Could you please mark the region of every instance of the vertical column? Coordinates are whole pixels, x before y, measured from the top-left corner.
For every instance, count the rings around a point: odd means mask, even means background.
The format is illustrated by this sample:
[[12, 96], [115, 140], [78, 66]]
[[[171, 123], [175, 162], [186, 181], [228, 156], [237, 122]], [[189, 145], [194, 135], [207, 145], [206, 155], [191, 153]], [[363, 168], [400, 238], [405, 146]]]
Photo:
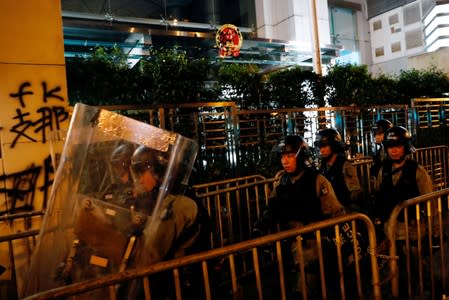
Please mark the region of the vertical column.
[[[0, 1], [0, 35], [2, 39], [0, 50], [0, 183], [0, 214], [44, 209], [50, 193], [54, 172], [51, 164], [49, 139], [51, 131], [66, 128], [69, 122], [69, 110], [67, 94], [61, 10], [60, 0], [28, 0], [26, 1]], [[0, 234], [39, 228], [38, 219], [27, 222], [17, 220], [11, 223], [3, 222], [0, 226]], [[8, 252], [0, 247], [0, 264], [7, 269], [0, 276], [0, 281], [4, 282], [13, 279], [15, 275], [7, 257]], [[30, 251], [24, 246], [14, 248], [16, 257], [26, 258]], [[22, 269], [21, 262], [16, 259], [16, 269]]]
[[316, 0], [311, 0], [311, 17], [310, 15], [312, 22], [312, 40], [313, 44], [312, 48], [313, 54], [313, 61], [314, 69], [315, 73], [321, 75], [322, 73], [321, 60], [320, 47], [319, 38], [318, 21], [316, 4]]

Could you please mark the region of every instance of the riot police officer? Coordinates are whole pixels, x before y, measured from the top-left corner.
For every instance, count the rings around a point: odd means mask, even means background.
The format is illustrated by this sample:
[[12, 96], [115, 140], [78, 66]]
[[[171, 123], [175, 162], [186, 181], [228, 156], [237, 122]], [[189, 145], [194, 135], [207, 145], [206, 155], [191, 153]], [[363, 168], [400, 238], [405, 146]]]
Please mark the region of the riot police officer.
[[[389, 218], [395, 206], [404, 201], [431, 192], [433, 188], [431, 179], [425, 168], [409, 157], [409, 155], [416, 150], [411, 142], [412, 138], [410, 133], [406, 128], [399, 126], [394, 126], [385, 131], [383, 143], [388, 156], [383, 162], [376, 179], [375, 189], [377, 193], [372, 214], [377, 229], [378, 239], [381, 242], [379, 248], [384, 248], [382, 241], [385, 237], [384, 234], [388, 227]], [[396, 243], [399, 255], [399, 269], [401, 274], [406, 274], [407, 270], [405, 259], [407, 250], [404, 242], [408, 232], [408, 239], [416, 241], [417, 235], [417, 226], [411, 226], [407, 229], [403, 216], [399, 216], [396, 228]], [[416, 244], [410, 246], [410, 255], [412, 256], [411, 273], [412, 278], [418, 272], [417, 258], [416, 255], [417, 251]], [[399, 276], [400, 294], [401, 299], [405, 298], [404, 294], [407, 290], [406, 276]], [[413, 209], [409, 210], [409, 219], [411, 223], [415, 223], [417, 219]]]
[[109, 164], [110, 166], [110, 183], [105, 192], [99, 198], [112, 203], [128, 208], [133, 204], [133, 180], [130, 171], [131, 157], [135, 149], [135, 144], [126, 142], [122, 142], [112, 151]]
[[[264, 231], [274, 224], [279, 224], [282, 230], [299, 227], [344, 213], [343, 205], [339, 202], [329, 181], [315, 169], [310, 148], [301, 136], [288, 136], [279, 143], [275, 149], [283, 168], [276, 176], [277, 180], [269, 200], [269, 208], [264, 212], [263, 216], [256, 225], [256, 230]], [[317, 271], [310, 266], [317, 266], [317, 256], [316, 241], [311, 237], [304, 240], [305, 245], [303, 254], [305, 265], [309, 270], [307, 277], [309, 292], [316, 292], [318, 280]], [[300, 282], [299, 272], [296, 273], [297, 280], [293, 288], [295, 294], [302, 294]], [[296, 253], [296, 243], [292, 243], [291, 252], [294, 265], [299, 266]]]
[[320, 172], [330, 181], [337, 197], [340, 202], [345, 206], [358, 211], [361, 207], [361, 188], [356, 168], [353, 165], [346, 157], [345, 152], [347, 148], [343, 141], [339, 132], [335, 129], [331, 128], [320, 130], [316, 138], [315, 145], [320, 150], [321, 162], [319, 168]]
[[[277, 150], [283, 169], [275, 176], [279, 179], [275, 184], [270, 198], [276, 200], [272, 202], [271, 209], [272, 207], [273, 215], [285, 228], [298, 227], [290, 224], [299, 222], [303, 225], [313, 222], [321, 220], [327, 217], [336, 215], [342, 211], [343, 207], [336, 197], [333, 189], [330, 183], [325, 177], [318, 173], [314, 167], [311, 153], [309, 147], [302, 137], [298, 136], [287, 136], [284, 140], [279, 143]], [[295, 195], [301, 195], [301, 197], [295, 197]]]
[[384, 146], [382, 144], [384, 136], [385, 131], [394, 126], [389, 120], [383, 119], [379, 119], [375, 124], [372, 129], [374, 134], [374, 141], [376, 146], [376, 150], [373, 159], [373, 164], [370, 170], [371, 176], [377, 176], [379, 170], [382, 164], [382, 162], [387, 156]]
[[383, 143], [388, 156], [383, 162], [378, 174], [375, 187], [377, 193], [375, 209], [375, 213], [381, 222], [387, 221], [394, 207], [398, 204], [408, 199], [432, 192], [433, 188], [431, 179], [425, 168], [409, 157], [409, 155], [416, 150], [411, 142], [412, 137], [409, 131], [405, 128], [401, 126], [393, 126], [385, 132]]
[[144, 248], [144, 254], [142, 260], [146, 265], [159, 261], [184, 255], [186, 249], [192, 246], [200, 230], [199, 225], [196, 221], [198, 214], [198, 207], [195, 201], [181, 194], [168, 194], [162, 199], [155, 199], [159, 194], [159, 190], [163, 188], [161, 175], [167, 163], [167, 159], [162, 154], [155, 150], [144, 146], [139, 146], [135, 151], [131, 159], [131, 168], [132, 174], [136, 183], [136, 197], [137, 199], [135, 209], [138, 211], [143, 211], [151, 216], [151, 224], [152, 230], [144, 233], [143, 239], [147, 244]]
[[[209, 239], [208, 234], [203, 234], [205, 225], [204, 209], [194, 200], [182, 194], [183, 188], [172, 189], [172, 193], [164, 195], [163, 199], [158, 199], [168, 187], [163, 186], [162, 177], [165, 171], [168, 161], [163, 153], [140, 145], [135, 151], [131, 159], [131, 170], [136, 186], [136, 199], [135, 210], [150, 215], [147, 228], [142, 232], [142, 243], [136, 254], [137, 260], [144, 265], [149, 265], [153, 263], [179, 257], [196, 252], [203, 251], [206, 243], [203, 239]], [[171, 298], [174, 288], [169, 283], [172, 279], [171, 274], [163, 273], [152, 278], [152, 298], [159, 299]], [[142, 291], [137, 287], [133, 285], [128, 293], [128, 299], [141, 295]], [[171, 177], [184, 176], [176, 173], [182, 172], [182, 168], [172, 171]], [[189, 280], [190, 285], [194, 279], [184, 276], [184, 280]]]

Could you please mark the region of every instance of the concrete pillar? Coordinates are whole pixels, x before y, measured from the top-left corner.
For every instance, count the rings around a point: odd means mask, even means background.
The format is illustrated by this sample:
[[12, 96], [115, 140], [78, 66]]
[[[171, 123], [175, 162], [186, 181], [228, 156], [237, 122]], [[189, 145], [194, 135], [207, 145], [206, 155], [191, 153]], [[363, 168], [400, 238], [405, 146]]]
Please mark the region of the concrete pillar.
[[[0, 183], [0, 214], [44, 209], [50, 193], [54, 173], [50, 157], [50, 131], [68, 127], [70, 117], [67, 93], [61, 10], [61, 2], [57, 0], [42, 0], [11, 1], [0, 1], [0, 35], [2, 39], [0, 50]], [[7, 247], [0, 243], [0, 265], [6, 269], [0, 276], [0, 298], [5, 295], [5, 286], [14, 283], [14, 271], [9, 263]], [[39, 228], [39, 218], [26, 222], [20, 220], [0, 223], [0, 235]], [[24, 244], [17, 243], [14, 247], [14, 254], [16, 258], [16, 270], [26, 270], [26, 259], [30, 251]]]

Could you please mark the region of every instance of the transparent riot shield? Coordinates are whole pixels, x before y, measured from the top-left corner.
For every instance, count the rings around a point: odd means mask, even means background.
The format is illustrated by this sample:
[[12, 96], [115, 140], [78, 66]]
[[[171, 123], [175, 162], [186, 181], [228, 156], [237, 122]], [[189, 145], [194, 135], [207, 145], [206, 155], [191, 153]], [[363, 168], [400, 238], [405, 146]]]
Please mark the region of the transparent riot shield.
[[[99, 277], [154, 262], [159, 245], [151, 242], [152, 236], [160, 230], [161, 222], [178, 194], [183, 192], [182, 188], [188, 181], [198, 149], [197, 142], [180, 135], [120, 115], [112, 112], [81, 104], [76, 104], [56, 173], [52, 191], [36, 247], [31, 260], [29, 274], [25, 275], [22, 297], [69, 284]], [[107, 298], [102, 293], [107, 291], [93, 291], [92, 298]], [[139, 249], [144, 245], [150, 249]]]

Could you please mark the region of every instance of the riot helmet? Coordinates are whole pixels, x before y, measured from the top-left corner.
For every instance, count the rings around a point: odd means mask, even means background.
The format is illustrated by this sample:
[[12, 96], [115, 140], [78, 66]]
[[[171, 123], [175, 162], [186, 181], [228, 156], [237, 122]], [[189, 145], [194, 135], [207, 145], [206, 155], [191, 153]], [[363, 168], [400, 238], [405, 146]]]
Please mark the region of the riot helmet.
[[404, 148], [405, 154], [409, 154], [413, 152], [415, 152], [415, 148], [412, 144], [411, 142], [412, 138], [411, 133], [405, 128], [401, 126], [394, 126], [390, 128], [384, 133], [384, 138], [383, 142], [382, 142], [385, 148], [392, 147], [400, 145], [404, 145]]
[[319, 148], [327, 146], [331, 146], [332, 152], [336, 154], [340, 153], [344, 153], [347, 149], [346, 145], [344, 143], [340, 134], [336, 129], [332, 128], [327, 128], [319, 131], [315, 141], [314, 145]]
[[164, 168], [166, 165], [166, 159], [156, 150], [147, 147], [141, 144], [134, 152], [131, 158], [131, 170], [134, 180], [139, 180], [138, 179], [145, 171], [149, 170], [153, 175], [159, 179], [163, 174]]
[[384, 134], [386, 130], [390, 129], [389, 128], [393, 127], [393, 123], [388, 120], [384, 119], [381, 119], [377, 121], [376, 122], [372, 129], [375, 134]]
[[290, 153], [294, 153], [296, 156], [296, 164], [298, 169], [301, 169], [305, 167], [314, 167], [313, 157], [310, 150], [308, 145], [305, 141], [301, 136], [294, 135], [290, 135], [285, 137], [285, 139], [281, 140], [276, 147], [276, 151], [279, 157], [282, 157], [282, 155]]
[[115, 148], [112, 152], [111, 154], [110, 161], [111, 165], [115, 168], [113, 169], [122, 171], [126, 170], [127, 172], [129, 168], [131, 163], [131, 158], [134, 152], [134, 145], [130, 144], [121, 144]]

